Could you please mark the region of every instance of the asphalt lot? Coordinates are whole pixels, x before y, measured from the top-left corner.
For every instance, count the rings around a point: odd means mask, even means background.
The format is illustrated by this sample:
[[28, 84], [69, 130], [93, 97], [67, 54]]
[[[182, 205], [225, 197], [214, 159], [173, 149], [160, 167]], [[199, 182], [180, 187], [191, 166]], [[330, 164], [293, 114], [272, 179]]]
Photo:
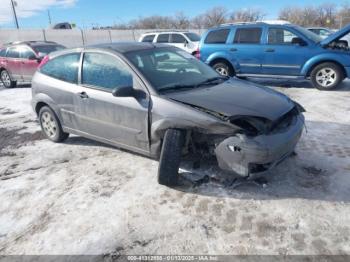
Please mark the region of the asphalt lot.
[[[350, 82], [346, 82], [339, 91], [323, 92], [311, 88], [308, 82], [282, 82], [269, 80], [260, 82], [289, 95], [306, 108], [306, 129], [296, 151], [297, 155], [286, 160], [267, 176], [267, 184], [244, 183], [231, 185], [211, 181], [194, 188], [187, 185], [172, 189], [158, 185], [156, 179], [158, 163], [153, 160], [79, 137], [72, 136], [64, 144], [55, 144], [42, 138], [38, 124], [30, 106], [31, 89], [27, 86], [11, 89], [0, 88], [0, 254], [178, 254], [350, 254], [350, 141], [349, 137], [350, 123]], [[185, 162], [183, 169], [186, 176], [199, 178], [206, 175], [219, 179], [222, 174], [213, 166], [204, 166], [196, 170], [188, 169]]]

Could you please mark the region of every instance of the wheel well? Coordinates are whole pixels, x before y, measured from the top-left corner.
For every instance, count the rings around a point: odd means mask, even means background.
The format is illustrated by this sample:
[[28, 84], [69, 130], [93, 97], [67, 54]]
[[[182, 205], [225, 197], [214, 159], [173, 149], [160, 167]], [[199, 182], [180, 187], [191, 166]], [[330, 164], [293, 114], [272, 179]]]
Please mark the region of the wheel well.
[[35, 108], [35, 112], [37, 113], [38, 116], [39, 114], [39, 113], [42, 107], [47, 106], [49, 106], [47, 104], [43, 102], [39, 102], [39, 104], [38, 102]]
[[337, 62], [332, 60], [324, 60], [326, 61], [322, 61], [315, 64], [310, 68], [306, 76], [309, 77], [310, 77], [312, 70], [319, 65], [325, 63], [331, 63], [335, 64], [341, 68], [343, 73], [344, 77], [347, 77], [347, 74], [345, 69], [344, 66]]
[[215, 59], [208, 64], [211, 66], [212, 66], [217, 63], [222, 62], [220, 63], [224, 63], [228, 65], [234, 74], [235, 71], [231, 63], [227, 60], [223, 58], [218, 58], [216, 59]]

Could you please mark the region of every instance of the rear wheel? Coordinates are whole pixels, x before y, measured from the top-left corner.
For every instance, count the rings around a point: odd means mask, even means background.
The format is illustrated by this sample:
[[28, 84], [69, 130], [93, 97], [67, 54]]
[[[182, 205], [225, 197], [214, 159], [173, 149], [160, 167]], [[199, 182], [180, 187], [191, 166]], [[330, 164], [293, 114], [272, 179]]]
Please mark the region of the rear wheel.
[[12, 88], [16, 86], [16, 82], [14, 81], [12, 81], [12, 79], [10, 75], [7, 70], [3, 70], [0, 75], [1, 81], [3, 84], [5, 88]]
[[52, 109], [47, 106], [45, 106], [40, 109], [39, 115], [39, 119], [42, 130], [46, 137], [50, 140], [54, 142], [61, 142], [67, 139], [69, 135], [68, 133], [63, 132], [61, 125], [56, 115], [53, 111]]
[[310, 75], [311, 79], [311, 81], [314, 87], [320, 90], [331, 90], [337, 88], [344, 78], [344, 74], [342, 68], [336, 64], [332, 63], [324, 63], [315, 67], [312, 71]]
[[220, 74], [220, 75], [225, 76], [233, 77], [234, 76], [234, 72], [230, 66], [225, 62], [217, 62], [212, 66], [214, 70]]
[[185, 140], [185, 136], [183, 131], [176, 129], [170, 129], [166, 131], [163, 142], [159, 163], [158, 176], [158, 180], [159, 184], [167, 186], [176, 186], [178, 183], [178, 171], [181, 160], [181, 155]]

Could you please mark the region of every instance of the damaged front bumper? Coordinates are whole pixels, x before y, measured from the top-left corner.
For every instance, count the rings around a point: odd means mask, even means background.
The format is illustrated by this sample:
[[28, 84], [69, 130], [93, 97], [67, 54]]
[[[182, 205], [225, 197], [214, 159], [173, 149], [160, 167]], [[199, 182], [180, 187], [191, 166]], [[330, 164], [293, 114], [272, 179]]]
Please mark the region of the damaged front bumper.
[[251, 137], [241, 134], [226, 139], [216, 146], [215, 151], [216, 157], [220, 168], [224, 170], [233, 172], [241, 176], [247, 177], [256, 174], [266, 172], [281, 162], [287, 157], [292, 154], [301, 136], [304, 125], [304, 116], [300, 113], [286, 131], [273, 134], [262, 135]]

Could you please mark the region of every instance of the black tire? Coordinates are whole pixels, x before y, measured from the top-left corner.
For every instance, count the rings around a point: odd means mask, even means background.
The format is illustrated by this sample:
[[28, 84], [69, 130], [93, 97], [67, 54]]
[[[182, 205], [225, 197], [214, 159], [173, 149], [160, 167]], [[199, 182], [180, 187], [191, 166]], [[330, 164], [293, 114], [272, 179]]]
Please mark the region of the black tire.
[[[310, 75], [311, 81], [313, 86], [318, 89], [321, 90], [331, 90], [335, 89], [340, 85], [344, 78], [344, 73], [342, 69], [339, 65], [330, 62], [326, 62], [316, 66], [312, 71]], [[321, 72], [326, 72], [328, 71], [330, 75], [324, 78], [321, 76], [325, 75], [325, 74]], [[322, 85], [321, 82], [326, 83]]]
[[[45, 106], [40, 109], [39, 114], [39, 120], [41, 127], [42, 131], [47, 138], [52, 141], [57, 143], [61, 142], [65, 140], [69, 137], [69, 133], [67, 133], [63, 132], [62, 127], [58, 118], [54, 112], [50, 107], [46, 106]], [[49, 116], [50, 118], [50, 122], [54, 123], [55, 127], [55, 128], [51, 127], [48, 130], [48, 126], [44, 118]], [[56, 132], [50, 132], [50, 130], [54, 131]], [[53, 133], [50, 136], [49, 133]]]
[[158, 183], [162, 185], [169, 186], [176, 186], [178, 183], [178, 171], [181, 160], [182, 149], [184, 145], [185, 139], [185, 135], [183, 131], [176, 129], [168, 129], [165, 134], [162, 147], [159, 163], [158, 174]]
[[0, 72], [0, 77], [1, 81], [5, 88], [14, 88], [16, 86], [16, 82], [12, 80], [11, 76], [10, 75], [7, 70], [6, 71], [5, 69]]
[[233, 70], [231, 66], [228, 63], [224, 62], [218, 62], [212, 65], [213, 69], [219, 73], [220, 75], [232, 77], [235, 75]]

